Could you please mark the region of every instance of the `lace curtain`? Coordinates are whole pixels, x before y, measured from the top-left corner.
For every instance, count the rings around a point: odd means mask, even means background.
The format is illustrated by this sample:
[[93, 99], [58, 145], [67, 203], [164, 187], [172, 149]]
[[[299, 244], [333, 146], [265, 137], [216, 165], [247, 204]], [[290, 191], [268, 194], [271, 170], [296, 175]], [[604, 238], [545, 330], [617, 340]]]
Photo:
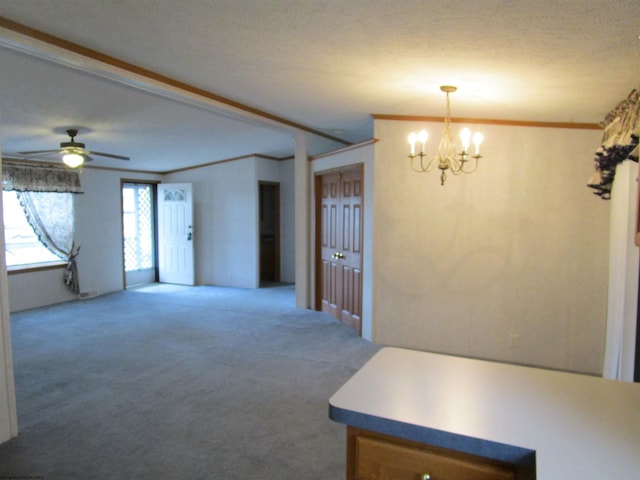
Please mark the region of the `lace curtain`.
[[26, 217], [42, 244], [59, 257], [67, 259], [68, 264], [65, 273], [64, 280], [69, 289], [75, 293], [79, 293], [79, 287], [77, 269], [75, 259], [80, 249], [74, 245], [74, 208], [73, 199], [71, 193], [45, 192], [18, 192], [17, 197], [24, 210]]
[[631, 92], [628, 97], [606, 116], [601, 125], [605, 128], [601, 146], [595, 153], [595, 172], [586, 184], [595, 190], [595, 194], [604, 199], [610, 199], [612, 186], [617, 165], [626, 160], [638, 161], [638, 142], [640, 134], [640, 87]]
[[14, 190], [25, 213], [26, 218], [41, 242], [52, 252], [58, 256], [68, 261], [64, 276], [64, 282], [73, 293], [79, 293], [79, 286], [76, 259], [80, 249], [74, 243], [74, 207], [72, 193], [81, 193], [79, 174], [55, 165], [36, 165], [5, 161], [2, 166], [3, 176], [3, 190]]

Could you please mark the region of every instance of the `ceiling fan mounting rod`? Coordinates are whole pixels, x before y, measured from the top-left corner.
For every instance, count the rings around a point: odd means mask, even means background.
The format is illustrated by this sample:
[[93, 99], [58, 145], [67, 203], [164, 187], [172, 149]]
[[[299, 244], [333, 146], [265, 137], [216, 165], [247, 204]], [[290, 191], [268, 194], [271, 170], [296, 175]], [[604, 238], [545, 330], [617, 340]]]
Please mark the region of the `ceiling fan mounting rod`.
[[70, 142], [62, 142], [60, 145], [61, 148], [67, 149], [67, 153], [73, 153], [82, 154], [87, 152], [84, 152], [85, 144], [81, 142], [75, 142], [75, 137], [77, 134], [77, 129], [68, 129], [67, 133], [70, 137]]

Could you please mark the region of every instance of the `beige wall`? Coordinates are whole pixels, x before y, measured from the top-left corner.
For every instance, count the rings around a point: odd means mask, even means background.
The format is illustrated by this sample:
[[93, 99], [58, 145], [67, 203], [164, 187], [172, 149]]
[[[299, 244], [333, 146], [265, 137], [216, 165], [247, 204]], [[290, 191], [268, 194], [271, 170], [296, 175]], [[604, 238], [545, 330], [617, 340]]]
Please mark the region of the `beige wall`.
[[[602, 371], [607, 292], [609, 204], [590, 193], [585, 184], [593, 170], [592, 156], [602, 136], [600, 131], [488, 125], [478, 127], [485, 135], [484, 158], [476, 174], [448, 178], [445, 187], [439, 185], [438, 172], [415, 174], [408, 165], [408, 132], [422, 128], [420, 123], [383, 120], [375, 120], [375, 163], [373, 321], [373, 340], [384, 344], [598, 374]], [[442, 131], [442, 124], [426, 124], [435, 145]], [[510, 348], [510, 334], [518, 334], [520, 347]]]

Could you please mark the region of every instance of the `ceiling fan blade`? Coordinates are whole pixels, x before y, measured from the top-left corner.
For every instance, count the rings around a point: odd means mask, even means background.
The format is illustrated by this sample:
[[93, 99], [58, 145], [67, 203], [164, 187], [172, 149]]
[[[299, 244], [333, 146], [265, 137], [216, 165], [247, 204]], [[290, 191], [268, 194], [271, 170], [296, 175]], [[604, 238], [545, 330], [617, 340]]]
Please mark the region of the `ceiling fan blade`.
[[94, 151], [87, 151], [87, 153], [100, 156], [116, 159], [123, 160], [127, 161], [130, 160], [130, 157], [122, 156], [113, 154], [105, 153]]
[[93, 161], [93, 158], [87, 154], [85, 153], [86, 154], [82, 154], [82, 156], [85, 160], [85, 162]]
[[65, 150], [57, 149], [55, 150], [46, 150], [32, 151], [28, 151], [18, 152], [19, 154], [24, 155], [47, 155], [59, 153], [61, 153]]

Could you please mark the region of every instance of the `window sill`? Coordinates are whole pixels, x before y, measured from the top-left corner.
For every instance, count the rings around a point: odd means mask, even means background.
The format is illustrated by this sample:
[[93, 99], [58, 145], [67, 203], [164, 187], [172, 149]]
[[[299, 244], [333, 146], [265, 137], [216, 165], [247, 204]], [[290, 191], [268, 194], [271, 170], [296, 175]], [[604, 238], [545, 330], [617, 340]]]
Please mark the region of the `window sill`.
[[33, 264], [25, 265], [21, 265], [11, 266], [7, 267], [7, 271], [8, 275], [18, 274], [25, 273], [50, 270], [57, 269], [62, 269], [66, 268], [67, 262], [63, 261], [58, 262], [50, 262]]

